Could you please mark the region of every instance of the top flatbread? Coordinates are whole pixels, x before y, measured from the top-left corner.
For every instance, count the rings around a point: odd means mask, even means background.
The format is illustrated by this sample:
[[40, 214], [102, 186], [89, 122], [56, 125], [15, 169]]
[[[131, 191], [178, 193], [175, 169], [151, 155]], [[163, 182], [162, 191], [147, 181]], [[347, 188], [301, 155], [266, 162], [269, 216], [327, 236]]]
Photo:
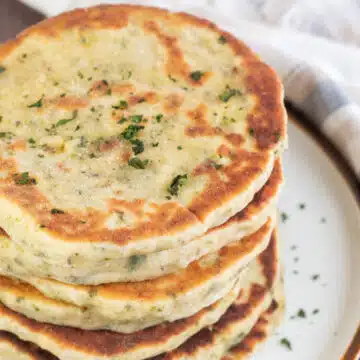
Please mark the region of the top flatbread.
[[103, 6], [69, 12], [34, 26], [0, 48], [0, 207], [0, 224], [15, 242], [31, 245], [35, 251], [44, 251], [51, 257], [65, 261], [70, 256], [82, 254], [95, 260], [148, 253], [182, 245], [211, 228], [224, 222], [245, 207], [270, 176], [278, 152], [286, 141], [286, 118], [281, 84], [273, 70], [261, 61], [241, 42], [209, 22], [183, 13], [174, 13], [154, 8], [122, 6]]

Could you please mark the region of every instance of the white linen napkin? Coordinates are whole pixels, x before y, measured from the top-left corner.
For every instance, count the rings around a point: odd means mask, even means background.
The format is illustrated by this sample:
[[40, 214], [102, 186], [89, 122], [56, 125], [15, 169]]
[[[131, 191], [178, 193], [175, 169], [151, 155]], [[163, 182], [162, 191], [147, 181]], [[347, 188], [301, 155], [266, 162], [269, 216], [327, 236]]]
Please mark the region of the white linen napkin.
[[[341, 1], [341, 7], [333, 0], [330, 7], [322, 1], [325, 13], [314, 12], [313, 1], [293, 1], [281, 7], [269, 6], [269, 3], [279, 2], [279, 0], [244, 1], [230, 0], [175, 0], [132, 0], [106, 0], [60, 0], [56, 1], [40, 0], [22, 0], [27, 4], [35, 7], [48, 15], [53, 15], [68, 9], [93, 5], [101, 3], [133, 3], [144, 4], [191, 12], [203, 17], [207, 17], [249, 44], [263, 59], [276, 69], [284, 83], [286, 99], [305, 114], [337, 147], [348, 161], [360, 180], [360, 66], [360, 50], [354, 46], [345, 45], [315, 36], [299, 33], [289, 29], [289, 24], [306, 31], [339, 39], [343, 33], [345, 42], [360, 43], [360, 29], [358, 22], [354, 32], [342, 32], [338, 30], [356, 23], [354, 15], [349, 16], [355, 4], [350, 1], [347, 7]], [[265, 19], [275, 24], [277, 18], [286, 28], [282, 29], [244, 20], [243, 16], [258, 20]], [[299, 8], [300, 3], [309, 7]], [[332, 27], [327, 27], [327, 20]], [[336, 13], [336, 9], [344, 12]], [[277, 8], [277, 13], [271, 10]], [[328, 13], [328, 18], [323, 16]], [[315, 9], [319, 10], [319, 4]], [[345, 12], [348, 16], [342, 16]]]

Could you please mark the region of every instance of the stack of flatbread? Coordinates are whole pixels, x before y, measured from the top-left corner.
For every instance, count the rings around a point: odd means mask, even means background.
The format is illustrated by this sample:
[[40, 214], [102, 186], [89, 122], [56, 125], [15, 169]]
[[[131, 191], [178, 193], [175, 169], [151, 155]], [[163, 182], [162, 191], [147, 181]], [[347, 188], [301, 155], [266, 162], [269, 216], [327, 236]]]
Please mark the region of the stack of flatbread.
[[276, 205], [283, 180], [281, 158], [287, 139], [282, 87], [275, 73], [240, 41], [209, 22], [184, 13], [173, 13], [154, 8], [121, 5], [76, 10], [42, 22], [0, 47], [0, 225], [3, 229], [0, 235], [0, 359], [120, 360], [163, 359], [242, 359], [248, 356], [278, 323], [283, 307], [278, 238], [276, 231]]

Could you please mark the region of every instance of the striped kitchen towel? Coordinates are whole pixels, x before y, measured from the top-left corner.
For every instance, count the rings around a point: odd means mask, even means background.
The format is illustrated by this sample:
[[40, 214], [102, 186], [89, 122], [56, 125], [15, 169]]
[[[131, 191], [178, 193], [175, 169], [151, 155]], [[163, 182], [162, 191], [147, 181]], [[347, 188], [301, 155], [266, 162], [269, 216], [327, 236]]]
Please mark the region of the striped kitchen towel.
[[360, 101], [342, 84], [337, 81], [338, 77], [337, 71], [326, 63], [310, 63], [290, 55], [281, 50], [267, 44], [252, 44], [255, 49], [265, 61], [275, 68], [282, 80], [285, 88], [286, 99], [305, 114], [334, 144], [340, 151], [348, 161], [360, 180]]

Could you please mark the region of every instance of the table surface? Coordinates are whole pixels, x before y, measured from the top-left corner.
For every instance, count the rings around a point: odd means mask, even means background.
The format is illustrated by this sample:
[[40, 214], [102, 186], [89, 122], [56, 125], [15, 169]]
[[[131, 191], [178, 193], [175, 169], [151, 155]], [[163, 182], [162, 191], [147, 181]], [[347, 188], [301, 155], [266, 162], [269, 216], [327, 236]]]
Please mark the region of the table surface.
[[18, 33], [30, 25], [35, 23], [43, 19], [43, 15], [27, 7], [19, 2], [15, 0], [0, 0], [0, 44], [8, 39], [15, 37]]

